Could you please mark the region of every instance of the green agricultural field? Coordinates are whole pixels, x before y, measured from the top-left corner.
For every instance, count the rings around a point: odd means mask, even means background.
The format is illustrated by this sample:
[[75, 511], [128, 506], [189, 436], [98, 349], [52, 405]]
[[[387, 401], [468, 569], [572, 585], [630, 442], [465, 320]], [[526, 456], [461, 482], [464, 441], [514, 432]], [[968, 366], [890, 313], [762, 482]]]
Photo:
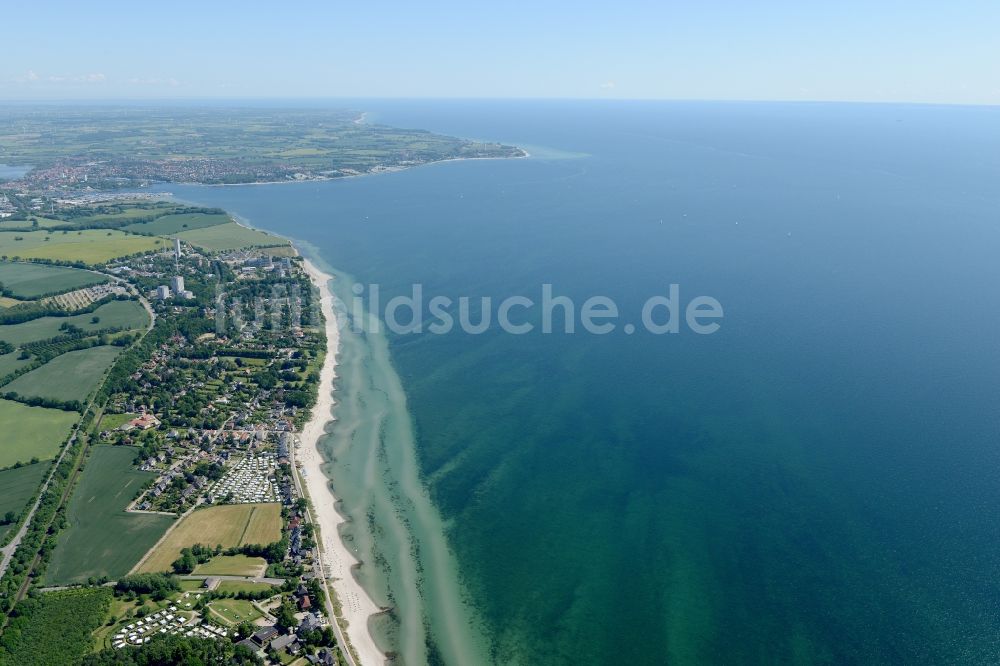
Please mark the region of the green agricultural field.
[[190, 244], [209, 251], [221, 251], [252, 247], [287, 246], [288, 242], [282, 238], [257, 230], [241, 226], [233, 222], [229, 222], [225, 224], [171, 234]]
[[7, 219], [0, 221], [0, 231], [5, 230], [30, 228], [34, 225], [33, 221], [37, 221], [37, 228], [44, 228], [65, 225], [65, 221], [61, 220], [32, 215], [28, 220], [17, 220]]
[[[149, 321], [148, 313], [138, 301], [112, 301], [97, 308], [94, 312], [64, 317], [44, 317], [18, 324], [0, 325], [0, 339], [17, 346], [30, 342], [52, 338], [61, 334], [60, 327], [64, 324], [73, 325], [85, 331], [95, 333], [113, 328], [126, 329], [140, 329], [146, 327]], [[93, 321], [96, 316], [98, 322]]]
[[[19, 516], [39, 487], [49, 466], [45, 463], [36, 463], [19, 468], [0, 471], [0, 518], [3, 518], [9, 511]], [[0, 542], [1, 544], [8, 531], [14, 528], [14, 524], [0, 525]]]
[[[2, 378], [26, 364], [30, 363], [31, 359], [19, 359], [20, 352], [15, 351], [8, 354], [0, 355], [0, 378]], [[1, 333], [0, 335], [0, 340], [4, 339]]]
[[231, 222], [231, 218], [224, 214], [190, 213], [166, 215], [148, 223], [138, 223], [127, 226], [124, 230], [139, 234], [152, 235], [168, 235], [225, 224]]
[[125, 575], [167, 530], [173, 521], [168, 515], [128, 513], [124, 510], [144, 483], [156, 475], [135, 470], [131, 464], [137, 450], [129, 447], [99, 445], [94, 447], [90, 459], [86, 462], [79, 484], [70, 501], [67, 514], [68, 528], [60, 535], [45, 578], [50, 585], [85, 581], [90, 576], [108, 576], [113, 579]]
[[91, 229], [79, 231], [59, 232], [36, 231], [32, 232], [0, 232], [0, 256], [28, 259], [47, 259], [65, 261], [79, 261], [93, 265], [100, 264], [119, 257], [165, 248], [168, 242], [164, 239], [129, 234], [116, 230]]
[[209, 561], [196, 567], [192, 573], [198, 575], [227, 575], [250, 576], [261, 576], [266, 572], [267, 562], [263, 558], [241, 555], [223, 556], [214, 557]]
[[19, 462], [27, 462], [34, 458], [45, 460], [53, 458], [79, 418], [79, 414], [61, 410], [27, 406], [17, 402], [0, 400], [0, 467], [7, 467]]
[[23, 397], [38, 397], [63, 401], [84, 400], [101, 382], [105, 372], [112, 364], [122, 348], [106, 345], [68, 352], [57, 357], [40, 367], [19, 377], [2, 388], [2, 393], [14, 392]]
[[108, 278], [103, 275], [89, 271], [73, 268], [40, 264], [4, 261], [0, 261], [0, 284], [5, 292], [18, 299], [32, 299], [47, 294], [60, 293], [107, 282]]

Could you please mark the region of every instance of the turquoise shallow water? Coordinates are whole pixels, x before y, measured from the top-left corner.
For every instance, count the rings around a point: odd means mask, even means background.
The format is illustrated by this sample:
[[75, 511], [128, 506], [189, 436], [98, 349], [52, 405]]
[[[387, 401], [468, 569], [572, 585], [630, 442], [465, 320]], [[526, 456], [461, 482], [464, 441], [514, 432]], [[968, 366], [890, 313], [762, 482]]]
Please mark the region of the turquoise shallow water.
[[[386, 337], [373, 333], [362, 333], [349, 324], [350, 312], [340, 305], [338, 319], [342, 323], [337, 370], [335, 421], [320, 445], [329, 463], [325, 470], [342, 505], [338, 509], [350, 519], [340, 535], [363, 563], [357, 574], [378, 605], [393, 610], [372, 620], [370, 627], [383, 649], [394, 654], [400, 663], [418, 664], [434, 660], [465, 664], [482, 663], [488, 659], [487, 630], [462, 589], [457, 566], [445, 538], [445, 529], [420, 479], [410, 416], [403, 387], [391, 363]], [[338, 305], [352, 302], [352, 278], [341, 271], [331, 285]], [[316, 247], [303, 242], [301, 250], [320, 265], [325, 265]]]
[[[378, 121], [547, 148], [528, 160], [440, 164], [391, 175], [329, 183], [235, 188], [167, 188], [186, 199], [227, 207], [259, 226], [311, 243], [327, 263], [390, 297], [422, 282], [425, 294], [538, 297], [542, 282], [577, 300], [600, 293], [616, 299], [625, 321], [634, 321], [644, 299], [678, 282], [684, 299], [706, 293], [722, 302], [726, 315], [717, 335], [510, 335], [503, 333], [391, 336], [383, 359], [379, 339], [359, 335], [346, 351], [370, 361], [351, 364], [342, 382], [344, 424], [327, 445], [341, 448], [338, 474], [375, 595], [398, 606], [378, 630], [402, 650], [406, 662], [458, 662], [456, 640], [500, 663], [984, 663], [999, 659], [1000, 494], [998, 304], [1000, 113], [997, 109], [831, 105], [618, 103], [368, 103]], [[419, 473], [434, 509], [417, 522], [404, 492], [387, 504], [382, 498], [411, 473]], [[409, 445], [411, 432], [417, 451], [412, 466], [388, 451]], [[456, 631], [455, 608], [473, 618]], [[363, 476], [356, 467], [361, 460], [375, 461]], [[462, 606], [458, 576], [471, 606]]]

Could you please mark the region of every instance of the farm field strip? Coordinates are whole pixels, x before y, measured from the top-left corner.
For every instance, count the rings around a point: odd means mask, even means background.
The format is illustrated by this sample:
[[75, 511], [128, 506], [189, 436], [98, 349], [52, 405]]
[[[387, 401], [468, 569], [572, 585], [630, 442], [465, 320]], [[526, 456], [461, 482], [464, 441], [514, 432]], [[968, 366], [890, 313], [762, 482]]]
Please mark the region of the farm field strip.
[[60, 535], [45, 578], [48, 584], [62, 584], [85, 581], [91, 576], [108, 576], [114, 578], [124, 575], [162, 535], [174, 521], [167, 515], [129, 513], [124, 511], [141, 485], [156, 475], [135, 470], [131, 465], [136, 452], [134, 448], [96, 445], [84, 467], [79, 483], [70, 500], [67, 510], [68, 527]]
[[0, 232], [0, 255], [14, 258], [77, 261], [92, 265], [102, 264], [112, 259], [167, 247], [167, 240], [160, 238], [128, 234], [118, 230], [89, 229], [75, 232], [50, 232], [41, 230], [28, 232]]
[[38, 298], [43, 295], [70, 291], [108, 282], [108, 278], [101, 274], [81, 269], [32, 263], [0, 261], [0, 283], [8, 294], [21, 300]]
[[[22, 375], [3, 387], [3, 392], [13, 392], [24, 397], [35, 397], [63, 401], [83, 401], [98, 386], [107, 370], [121, 351], [119, 347], [105, 345], [64, 353], [38, 368]], [[75, 413], [74, 420], [80, 416]]]
[[277, 503], [261, 504], [221, 505], [198, 509], [187, 515], [155, 549], [138, 568], [139, 572], [170, 571], [172, 563], [180, 557], [180, 550], [200, 543], [212, 547], [220, 544], [224, 549], [250, 543], [271, 543], [281, 538], [281, 505]]
[[34, 407], [7, 400], [0, 400], [0, 443], [0, 467], [7, 467], [19, 462], [25, 463], [33, 459], [48, 460], [53, 458], [79, 418], [79, 413], [40, 407]]
[[[19, 516], [24, 510], [40, 485], [49, 465], [41, 462], [16, 468], [0, 471], [0, 518], [11, 512]], [[14, 523], [0, 526], [0, 542], [14, 526]]]

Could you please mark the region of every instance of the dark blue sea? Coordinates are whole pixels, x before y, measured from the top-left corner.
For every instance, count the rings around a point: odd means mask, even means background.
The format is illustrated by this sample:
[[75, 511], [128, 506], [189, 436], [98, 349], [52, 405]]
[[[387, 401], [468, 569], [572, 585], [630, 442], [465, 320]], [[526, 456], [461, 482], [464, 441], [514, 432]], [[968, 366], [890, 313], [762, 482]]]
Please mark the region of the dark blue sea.
[[[352, 539], [366, 563], [362, 574], [380, 603], [397, 607], [376, 630], [407, 662], [458, 662], [456, 612], [483, 659], [505, 664], [994, 663], [1000, 660], [1000, 128], [1000, 109], [885, 105], [632, 102], [356, 102], [370, 121], [524, 146], [529, 159], [442, 163], [384, 175], [320, 183], [219, 188], [169, 186], [181, 198], [227, 208], [253, 225], [298, 239], [337, 273], [339, 295], [378, 283], [383, 301], [421, 284], [424, 296], [540, 299], [544, 283], [579, 307], [590, 296], [606, 296], [621, 312], [613, 333], [507, 333], [495, 324], [482, 334], [388, 334], [387, 362], [379, 362], [378, 335], [345, 336], [340, 414], [331, 456], [370, 455], [389, 472], [343, 464], [331, 474], [358, 532]], [[724, 310], [717, 332], [652, 334], [639, 324], [646, 299], [668, 295], [672, 284], [684, 305], [700, 295], [715, 298]], [[393, 474], [395, 447], [409, 447], [436, 518], [413, 522], [405, 482], [371, 489]], [[380, 520], [386, 496], [397, 508], [392, 530]], [[511, 318], [538, 323], [539, 312], [521, 308]], [[403, 393], [379, 387], [394, 371]], [[448, 566], [453, 583], [437, 581]]]

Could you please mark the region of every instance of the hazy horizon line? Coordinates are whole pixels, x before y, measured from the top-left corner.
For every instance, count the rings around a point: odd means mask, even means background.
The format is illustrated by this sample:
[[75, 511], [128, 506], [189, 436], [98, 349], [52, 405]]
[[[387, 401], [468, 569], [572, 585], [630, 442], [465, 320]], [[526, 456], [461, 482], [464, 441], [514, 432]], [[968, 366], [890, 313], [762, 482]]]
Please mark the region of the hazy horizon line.
[[89, 105], [96, 106], [118, 104], [138, 105], [147, 104], [249, 103], [253, 104], [295, 102], [321, 103], [358, 101], [443, 102], [611, 102], [711, 103], [728, 104], [804, 104], [903, 106], [928, 106], [986, 108], [1000, 108], [1000, 104], [984, 102], [953, 102], [912, 100], [818, 99], [695, 98], [645, 97], [547, 97], [431, 96], [316, 96], [254, 97], [192, 96], [188, 97], [143, 97], [25, 98], [0, 98], [0, 105], [31, 105], [46, 106]]

